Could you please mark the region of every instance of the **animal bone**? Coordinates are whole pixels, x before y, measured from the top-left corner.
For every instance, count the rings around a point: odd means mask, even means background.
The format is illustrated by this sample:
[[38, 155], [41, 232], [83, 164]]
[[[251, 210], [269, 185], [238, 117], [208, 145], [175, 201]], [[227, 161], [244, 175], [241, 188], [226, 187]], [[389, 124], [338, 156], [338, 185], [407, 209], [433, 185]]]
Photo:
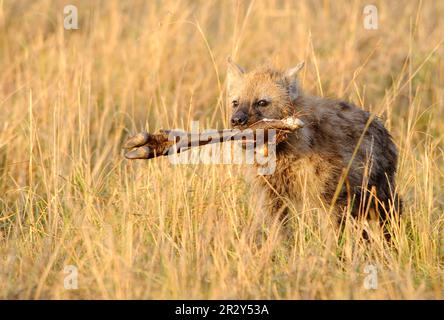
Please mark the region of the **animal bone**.
[[[126, 159], [149, 159], [174, 153], [178, 153], [187, 150], [191, 147], [237, 140], [250, 141], [254, 142], [256, 139], [256, 131], [261, 130], [268, 133], [268, 130], [276, 130], [275, 144], [285, 140], [287, 134], [295, 131], [304, 126], [304, 123], [299, 119], [295, 117], [289, 117], [284, 119], [263, 119], [251, 125], [244, 130], [233, 129], [219, 130], [195, 134], [182, 131], [162, 130], [156, 134], [152, 134], [145, 132], [141, 132], [131, 137], [124, 143], [123, 148], [130, 150], [125, 153]], [[252, 139], [247, 139], [250, 135]]]

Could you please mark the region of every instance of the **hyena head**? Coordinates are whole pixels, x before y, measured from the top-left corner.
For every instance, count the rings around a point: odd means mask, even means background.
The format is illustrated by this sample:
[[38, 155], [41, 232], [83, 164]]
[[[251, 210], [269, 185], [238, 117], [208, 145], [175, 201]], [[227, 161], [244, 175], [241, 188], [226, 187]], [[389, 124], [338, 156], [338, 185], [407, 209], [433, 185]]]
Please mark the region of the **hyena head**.
[[297, 73], [305, 66], [303, 62], [299, 63], [296, 67], [283, 71], [274, 70], [267, 67], [263, 67], [250, 72], [245, 72], [243, 68], [228, 59], [227, 89], [228, 105], [232, 110], [231, 125], [236, 128], [245, 128], [254, 123], [264, 118], [277, 119], [282, 119], [295, 113], [291, 102], [300, 96], [300, 91], [297, 80]]

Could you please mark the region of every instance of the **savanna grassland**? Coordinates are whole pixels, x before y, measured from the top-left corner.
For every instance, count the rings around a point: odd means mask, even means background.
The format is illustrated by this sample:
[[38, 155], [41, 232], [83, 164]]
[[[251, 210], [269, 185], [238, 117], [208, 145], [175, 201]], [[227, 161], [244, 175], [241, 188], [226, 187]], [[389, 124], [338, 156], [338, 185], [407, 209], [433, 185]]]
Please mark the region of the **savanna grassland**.
[[[444, 3], [439, 1], [371, 1], [379, 10], [378, 30], [366, 30], [363, 25], [365, 1], [104, 1], [0, 0], [0, 299], [87, 299], [243, 298], [248, 299], [440, 299], [444, 297], [444, 164], [443, 155], [444, 119]], [[228, 128], [229, 110], [225, 103], [226, 56], [231, 56], [247, 69], [266, 62], [286, 69], [305, 59], [306, 65], [299, 78], [304, 91], [314, 95], [344, 98], [378, 115], [390, 130], [399, 149], [398, 190], [404, 199], [404, 214], [390, 245], [376, 230], [369, 241], [363, 241], [350, 221], [341, 238], [323, 211], [311, 207], [290, 213], [289, 229], [270, 217], [259, 217], [253, 209], [256, 199], [245, 178], [243, 165], [172, 165], [166, 157], [148, 161], [128, 161], [123, 158], [121, 146], [128, 135], [142, 129], [189, 128], [190, 120], [199, 120], [201, 128]], [[79, 30], [65, 30], [63, 9], [67, 3], [78, 6]], [[65, 267], [71, 265], [78, 269], [78, 290], [64, 289]], [[377, 288], [370, 290], [364, 285], [369, 264], [377, 269]]]

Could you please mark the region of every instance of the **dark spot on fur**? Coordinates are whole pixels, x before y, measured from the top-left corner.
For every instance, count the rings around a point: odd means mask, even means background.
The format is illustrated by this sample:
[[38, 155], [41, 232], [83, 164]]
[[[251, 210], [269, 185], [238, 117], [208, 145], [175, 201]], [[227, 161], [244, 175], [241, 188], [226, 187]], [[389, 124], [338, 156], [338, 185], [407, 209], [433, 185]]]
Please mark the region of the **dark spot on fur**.
[[311, 150], [314, 146], [314, 141], [313, 137], [309, 136], [311, 137], [308, 137], [308, 145]]
[[340, 102], [339, 105], [340, 106], [342, 111], [345, 111], [351, 109], [351, 107], [348, 103], [344, 102]]

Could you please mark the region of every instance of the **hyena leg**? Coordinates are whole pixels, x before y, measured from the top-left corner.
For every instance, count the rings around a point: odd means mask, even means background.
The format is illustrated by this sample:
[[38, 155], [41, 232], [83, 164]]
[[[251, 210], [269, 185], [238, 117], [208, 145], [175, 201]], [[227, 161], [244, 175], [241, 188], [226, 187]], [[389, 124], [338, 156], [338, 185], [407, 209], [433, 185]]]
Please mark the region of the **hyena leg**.
[[402, 201], [397, 193], [393, 197], [385, 198], [387, 199], [380, 200], [375, 203], [375, 209], [377, 212], [379, 219], [379, 223], [383, 231], [385, 239], [391, 243], [393, 230], [400, 227], [400, 217], [402, 213]]
[[[380, 227], [385, 239], [390, 242], [391, 240], [392, 229], [397, 226], [399, 227], [400, 218], [399, 218], [402, 208], [402, 202], [398, 195], [388, 197], [378, 196], [375, 189], [373, 187], [372, 190], [367, 192], [363, 198], [359, 193], [355, 198], [356, 202], [351, 211], [351, 215], [356, 219], [361, 219], [368, 220], [369, 225], [373, 222], [377, 223]], [[364, 229], [363, 234], [363, 239], [369, 240], [369, 233]]]
[[282, 236], [282, 222], [281, 215], [277, 214], [287, 209], [280, 206], [284, 203], [276, 200], [276, 198], [270, 198], [270, 195], [265, 188], [253, 190], [252, 195], [250, 198], [250, 207], [253, 213], [253, 219], [250, 220], [248, 234], [252, 236], [251, 240], [256, 244], [260, 245], [270, 237]]

